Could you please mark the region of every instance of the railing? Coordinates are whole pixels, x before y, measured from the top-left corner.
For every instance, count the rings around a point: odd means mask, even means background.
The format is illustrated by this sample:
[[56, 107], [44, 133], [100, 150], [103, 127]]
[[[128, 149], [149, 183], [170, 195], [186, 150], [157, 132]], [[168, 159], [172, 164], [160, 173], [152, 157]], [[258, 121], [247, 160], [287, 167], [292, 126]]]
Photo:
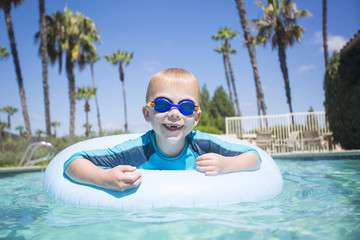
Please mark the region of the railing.
[[[28, 145], [18, 166], [18, 167], [27, 166], [31, 166], [37, 163], [38, 163], [52, 159], [52, 158], [55, 154], [55, 150], [54, 146], [50, 143], [48, 142], [43, 141], [39, 142], [35, 142]], [[36, 150], [42, 153], [46, 152], [45, 156], [37, 158], [38, 159], [32, 159], [32, 157]], [[42, 152], [38, 150], [40, 150], [40, 147], [43, 151]]]
[[279, 115], [256, 116], [246, 117], [227, 117], [225, 121], [226, 123], [226, 135], [246, 140], [257, 145], [272, 154], [277, 154], [293, 152], [336, 151], [341, 150], [340, 146], [333, 143], [332, 132], [330, 131], [328, 123], [325, 116], [325, 112], [308, 112], [304, 113], [298, 113]]

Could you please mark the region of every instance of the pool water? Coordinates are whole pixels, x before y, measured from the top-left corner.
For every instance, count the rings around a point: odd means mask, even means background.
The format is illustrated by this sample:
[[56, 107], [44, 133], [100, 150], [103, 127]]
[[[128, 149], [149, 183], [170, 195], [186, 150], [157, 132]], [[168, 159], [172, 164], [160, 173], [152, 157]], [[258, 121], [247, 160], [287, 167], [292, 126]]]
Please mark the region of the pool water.
[[0, 239], [112, 239], [237, 239], [360, 239], [360, 160], [336, 160], [304, 161], [276, 160], [284, 177], [284, 189], [282, 193], [273, 199], [258, 203], [244, 203], [212, 209], [192, 209], [172, 208], [135, 211], [125, 211], [72, 206], [55, 201], [44, 192], [42, 186], [43, 173], [26, 173], [15, 175], [4, 175], [0, 177]]

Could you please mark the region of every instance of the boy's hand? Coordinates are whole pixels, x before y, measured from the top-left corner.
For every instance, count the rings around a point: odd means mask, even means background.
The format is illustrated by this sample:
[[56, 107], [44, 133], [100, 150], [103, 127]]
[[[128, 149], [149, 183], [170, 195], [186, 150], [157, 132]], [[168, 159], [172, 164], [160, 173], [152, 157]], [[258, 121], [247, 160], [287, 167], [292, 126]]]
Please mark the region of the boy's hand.
[[196, 169], [201, 172], [205, 172], [206, 175], [217, 175], [223, 173], [225, 163], [224, 161], [224, 157], [221, 155], [213, 153], [208, 153], [202, 155], [197, 158], [196, 157], [196, 161], [195, 165], [197, 166]]
[[233, 172], [242, 171], [251, 171], [256, 170], [260, 168], [261, 162], [257, 154], [250, 152], [240, 154], [239, 156], [227, 157], [214, 153], [210, 153], [204, 154], [196, 158], [196, 168], [198, 171], [205, 172], [206, 175], [215, 175]]
[[140, 183], [141, 181], [141, 173], [139, 172], [133, 172], [137, 169], [136, 168], [128, 165], [120, 165], [105, 171], [106, 177], [105, 175], [105, 180], [104, 184], [107, 189], [118, 191], [124, 191], [133, 188], [137, 187]]

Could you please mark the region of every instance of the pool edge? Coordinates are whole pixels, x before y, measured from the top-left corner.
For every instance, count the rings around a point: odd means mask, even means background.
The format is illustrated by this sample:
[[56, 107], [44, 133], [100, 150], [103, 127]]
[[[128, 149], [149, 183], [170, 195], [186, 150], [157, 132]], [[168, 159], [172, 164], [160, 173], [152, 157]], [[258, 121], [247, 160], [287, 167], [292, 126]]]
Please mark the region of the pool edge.
[[351, 150], [349, 151], [329, 152], [319, 152], [303, 153], [295, 152], [297, 153], [277, 154], [271, 155], [272, 158], [276, 160], [338, 160], [342, 159], [351, 160], [360, 160], [360, 150]]
[[45, 170], [47, 166], [34, 166], [30, 167], [0, 167], [0, 174], [17, 173], [34, 172], [44, 171]]

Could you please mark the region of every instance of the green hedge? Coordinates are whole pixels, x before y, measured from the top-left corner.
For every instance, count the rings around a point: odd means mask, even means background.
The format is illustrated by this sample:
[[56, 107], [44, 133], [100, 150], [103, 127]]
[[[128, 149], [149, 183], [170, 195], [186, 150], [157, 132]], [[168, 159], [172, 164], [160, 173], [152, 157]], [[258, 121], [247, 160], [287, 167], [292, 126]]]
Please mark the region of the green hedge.
[[324, 84], [325, 96], [325, 103], [326, 115], [329, 122], [329, 126], [333, 134], [334, 142], [339, 143], [345, 149], [360, 149], [360, 69], [360, 50], [355, 50], [345, 56], [335, 52], [334, 55], [331, 59], [326, 71]]

